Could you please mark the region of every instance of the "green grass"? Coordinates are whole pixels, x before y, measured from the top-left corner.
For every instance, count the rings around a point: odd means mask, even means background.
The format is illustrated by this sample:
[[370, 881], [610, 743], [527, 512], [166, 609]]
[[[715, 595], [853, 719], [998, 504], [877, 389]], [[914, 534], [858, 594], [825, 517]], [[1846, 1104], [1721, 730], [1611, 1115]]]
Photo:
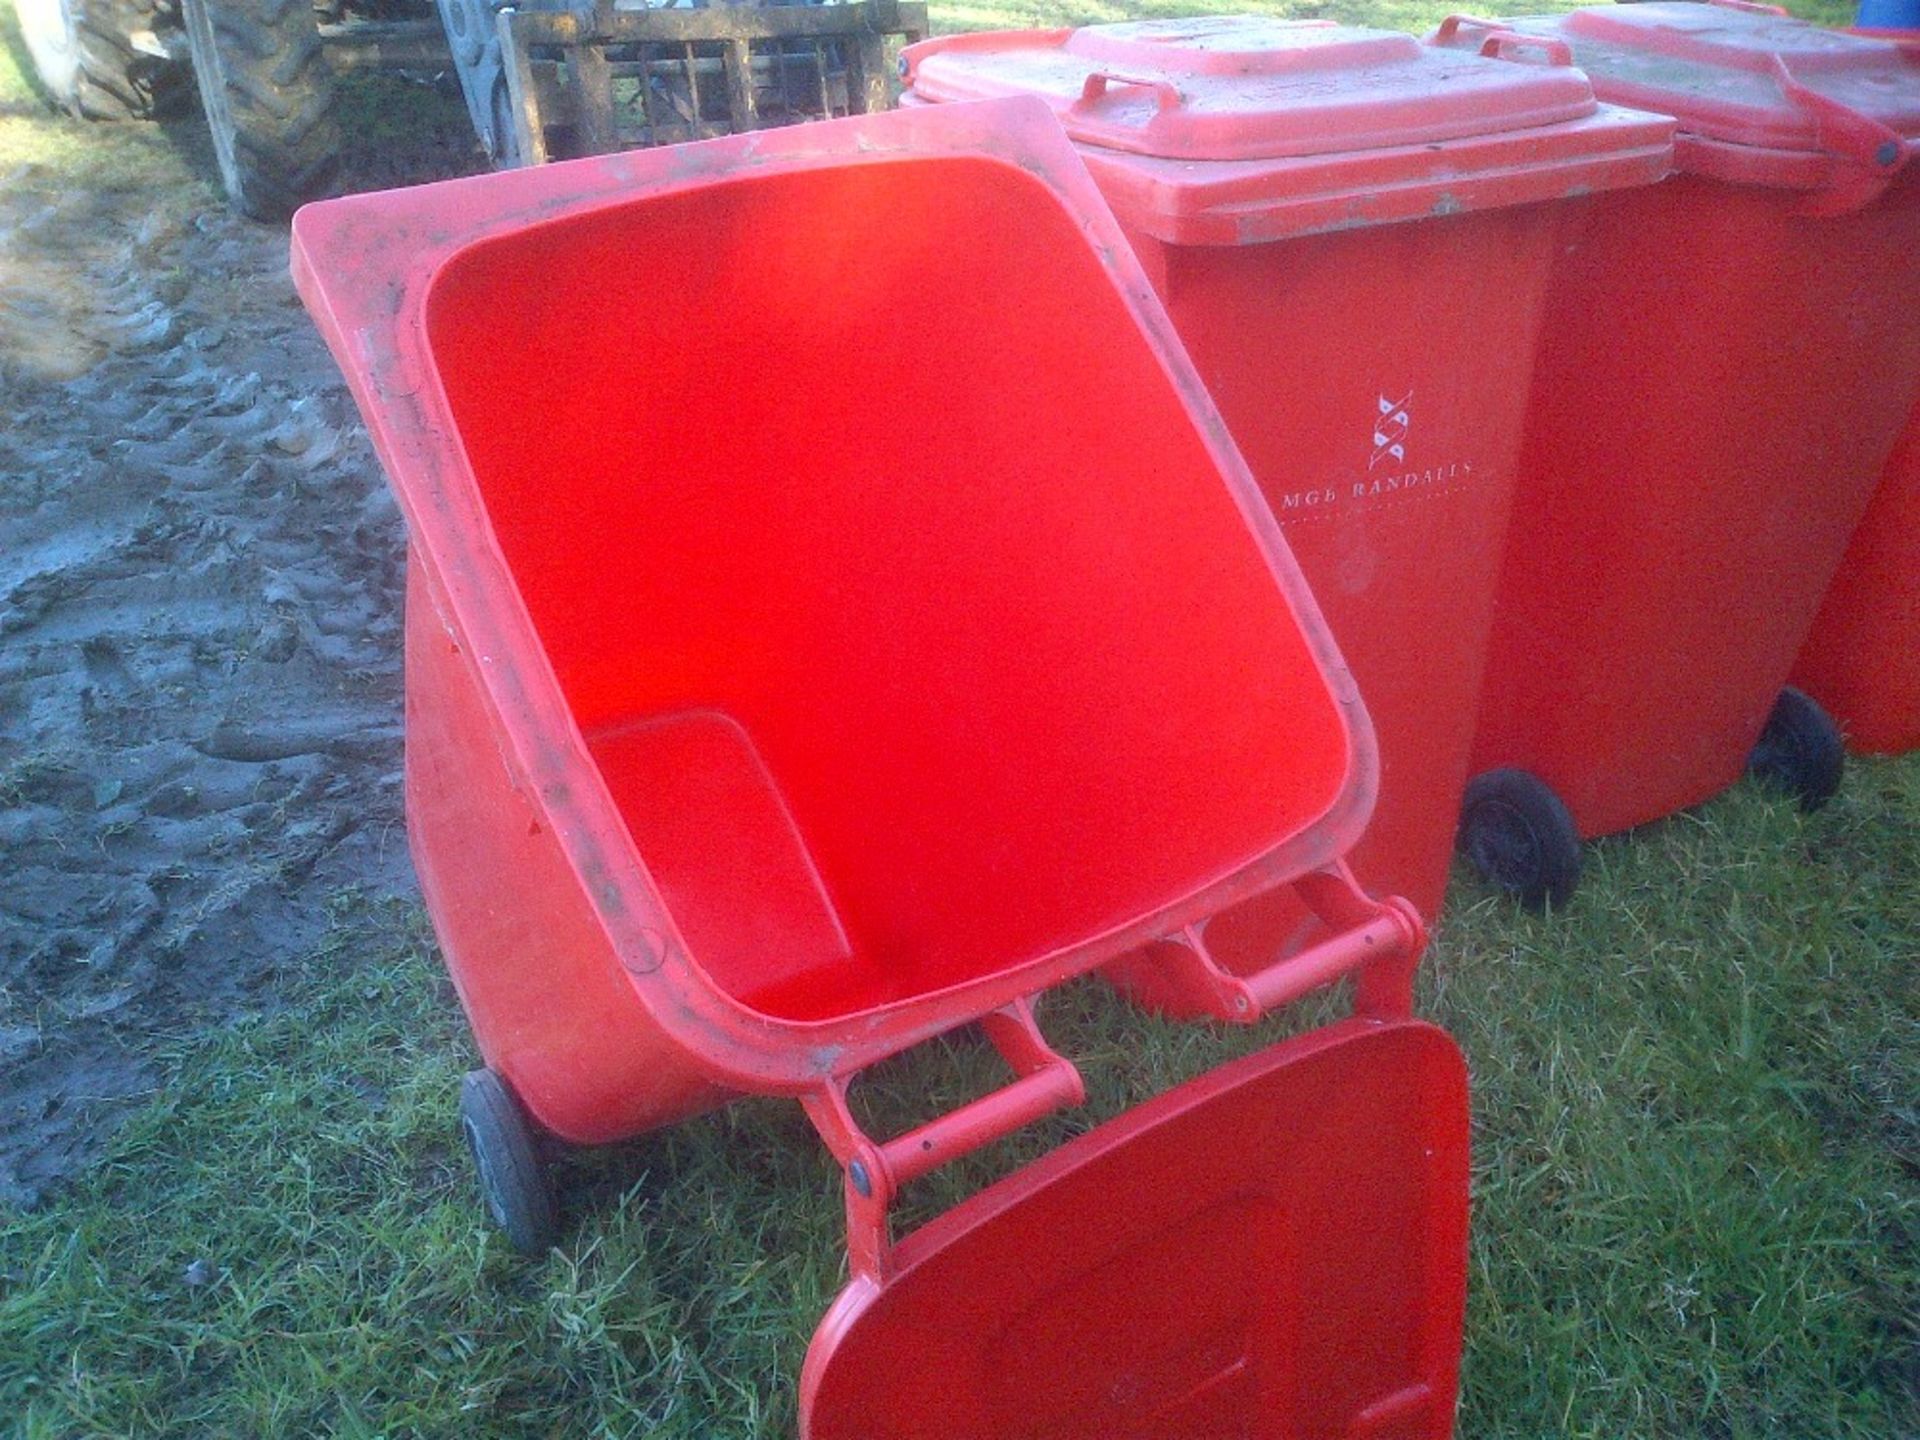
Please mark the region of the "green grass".
[[[564, 1172], [572, 1230], [563, 1249], [538, 1264], [515, 1259], [484, 1230], [451, 1113], [471, 1048], [417, 910], [342, 898], [337, 929], [285, 1010], [171, 1044], [172, 1083], [117, 1139], [109, 1162], [49, 1207], [0, 1232], [0, 1409], [25, 1437], [191, 1435], [787, 1435], [806, 1339], [844, 1274], [834, 1168], [792, 1104], [753, 1100], [646, 1140], [569, 1160]], [[1914, 1387], [1920, 1217], [1920, 1021], [1914, 1001], [1920, 906], [1920, 760], [1857, 765], [1839, 801], [1813, 817], [1746, 790], [1593, 852], [1591, 879], [1564, 916], [1526, 919], [1463, 883], [1423, 982], [1423, 1009], [1453, 1029], [1470, 1057], [1475, 1087], [1475, 1217], [1462, 1437], [1893, 1437], [1920, 1434]], [[1087, 1068], [1095, 1103], [912, 1191], [909, 1224], [1091, 1122], [1328, 1011], [1241, 1033], [1156, 1023], [1083, 982], [1045, 1003], [1049, 1033]], [[992, 1071], [978, 1047], [959, 1040], [886, 1067], [869, 1108], [883, 1128], [978, 1091]]]

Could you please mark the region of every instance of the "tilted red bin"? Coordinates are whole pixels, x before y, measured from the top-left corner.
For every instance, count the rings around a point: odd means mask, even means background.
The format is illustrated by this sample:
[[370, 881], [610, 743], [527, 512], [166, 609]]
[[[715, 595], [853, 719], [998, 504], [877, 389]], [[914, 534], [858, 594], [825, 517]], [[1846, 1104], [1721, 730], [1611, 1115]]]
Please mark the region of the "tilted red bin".
[[[1373, 823], [1350, 859], [1363, 884], [1436, 913], [1446, 887], [1520, 438], [1525, 394], [1562, 197], [1650, 183], [1670, 168], [1672, 121], [1598, 105], [1584, 76], [1561, 63], [1524, 66], [1433, 51], [1408, 35], [1307, 21], [1227, 17], [945, 37], [907, 49], [911, 100], [937, 102], [1021, 92], [1043, 97], [1065, 125], [1123, 225], [1262, 489], [1356, 677], [1378, 730], [1383, 780]], [[1207, 940], [1229, 963], [1254, 964], [1297, 938], [1298, 910], [1280, 903], [1248, 906], [1214, 923]], [[1167, 989], [1164, 968], [1129, 967], [1128, 987], [1168, 1009], [1192, 1010], [1201, 1002]]]
[[1486, 867], [1511, 879], [1577, 866], [1578, 839], [1626, 829], [1706, 799], [1739, 778], [1751, 757], [1815, 802], [1837, 782], [1838, 749], [1805, 697], [1781, 689], [1908, 413], [1920, 378], [1920, 170], [1909, 164], [1920, 129], [1920, 63], [1893, 45], [1818, 29], [1750, 6], [1656, 3], [1588, 8], [1558, 16], [1446, 23], [1434, 38], [1447, 46], [1564, 44], [1604, 99], [1676, 115], [1678, 176], [1660, 186], [1586, 202], [1555, 270], [1534, 380], [1475, 745], [1474, 766], [1504, 782], [1463, 818], [1463, 841]]
[[[407, 801], [414, 858], [446, 959], [489, 1067], [545, 1131], [581, 1143], [631, 1136], [747, 1091], [796, 1096], [843, 1166], [853, 1278], [808, 1359], [802, 1429], [816, 1437], [948, 1432], [931, 1397], [958, 1415], [1008, 1413], [1011, 1374], [1029, 1399], [1000, 1434], [1301, 1433], [1447, 1434], [1464, 1275], [1465, 1084], [1452, 1042], [1388, 1005], [1162, 1097], [982, 1195], [894, 1249], [886, 1214], [900, 1185], [1081, 1096], [1079, 1074], [1035, 1026], [1036, 993], [1264, 890], [1290, 885], [1327, 920], [1328, 937], [1251, 977], [1213, 977], [1247, 1014], [1372, 964], [1402, 966], [1422, 934], [1408, 906], [1365, 900], [1338, 858], [1364, 824], [1375, 780], [1367, 719], [1274, 525], [1099, 196], [1043, 106], [1013, 102], [879, 116], [335, 201], [295, 218], [295, 277], [353, 388], [409, 521]], [[885, 1142], [860, 1131], [847, 1088], [870, 1063], [977, 1020], [1016, 1074], [1007, 1087]], [[937, 1338], [914, 1321], [929, 1292], [975, 1296]], [[488, 1173], [497, 1211], [520, 1152]], [[1134, 1202], [1096, 1217], [1094, 1195]]]

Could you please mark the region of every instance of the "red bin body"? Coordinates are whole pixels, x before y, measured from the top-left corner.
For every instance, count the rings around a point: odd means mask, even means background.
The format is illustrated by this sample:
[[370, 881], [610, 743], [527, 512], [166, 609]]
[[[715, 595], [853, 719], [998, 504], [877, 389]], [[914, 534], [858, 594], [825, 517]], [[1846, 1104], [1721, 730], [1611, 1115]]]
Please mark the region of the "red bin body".
[[[1445, 891], [1515, 473], [1528, 376], [1563, 197], [1657, 181], [1671, 163], [1671, 122], [1598, 105], [1583, 75], [1563, 65], [1519, 66], [1433, 52], [1405, 34], [1240, 16], [947, 37], [908, 48], [910, 99], [937, 102], [1016, 92], [1040, 95], [1061, 118], [1132, 241], [1255, 476], [1359, 683], [1379, 734], [1383, 784], [1371, 827], [1351, 857], [1362, 884], [1435, 914]], [[1297, 940], [1298, 907], [1259, 903], [1213, 922], [1208, 943], [1243, 965]], [[1145, 973], [1128, 984], [1167, 1009], [1191, 1008]]]
[[[406, 781], [411, 848], [445, 958], [487, 1063], [546, 1131], [587, 1143], [639, 1133], [746, 1092], [795, 1096], [842, 1166], [852, 1278], [808, 1353], [800, 1426], [815, 1440], [951, 1433], [955, 1417], [1010, 1416], [1000, 1435], [1449, 1433], [1465, 1286], [1465, 1065], [1445, 1034], [1362, 997], [1359, 1016], [1182, 1087], [1006, 1180], [894, 1247], [888, 1211], [901, 1186], [1083, 1096], [1078, 1070], [1042, 1039], [1032, 1001], [1044, 989], [1279, 886], [1323, 917], [1326, 936], [1246, 978], [1211, 969], [1202, 944], [1169, 946], [1243, 1018], [1347, 974], [1410, 964], [1424, 938], [1417, 914], [1365, 898], [1338, 857], [1364, 826], [1377, 777], [1367, 717], [1278, 531], [1100, 195], [1042, 105], [1016, 101], [876, 116], [329, 202], [295, 217], [294, 276], [353, 388], [409, 522]], [[976, 1021], [1010, 1068], [1005, 1086], [887, 1140], [862, 1131], [848, 1089], [875, 1060]], [[1090, 1194], [1129, 1202], [1084, 1226]]]
[[1741, 777], [1913, 401], [1920, 368], [1920, 178], [1907, 163], [1920, 130], [1920, 70], [1895, 47], [1821, 30], [1749, 7], [1656, 2], [1497, 22], [1450, 20], [1434, 39], [1458, 48], [1564, 44], [1603, 98], [1677, 116], [1677, 177], [1658, 187], [1584, 202], [1565, 238], [1549, 294], [1481, 704], [1474, 768], [1528, 771], [1559, 794], [1582, 838], [1623, 830], [1708, 798]]
[[1920, 748], [1920, 413], [1918, 409], [1905, 429], [1827, 593], [1793, 671], [1792, 682], [1828, 709], [1843, 729], [1849, 748], [1861, 753], [1898, 755]]
[[[1849, 748], [1861, 753], [1894, 755], [1920, 749], [1920, 409], [1915, 408], [1824, 601], [1794, 670], [1792, 683], [1813, 696], [1841, 724]], [[1920, 31], [1866, 30], [1853, 32], [1899, 43], [1920, 54]]]

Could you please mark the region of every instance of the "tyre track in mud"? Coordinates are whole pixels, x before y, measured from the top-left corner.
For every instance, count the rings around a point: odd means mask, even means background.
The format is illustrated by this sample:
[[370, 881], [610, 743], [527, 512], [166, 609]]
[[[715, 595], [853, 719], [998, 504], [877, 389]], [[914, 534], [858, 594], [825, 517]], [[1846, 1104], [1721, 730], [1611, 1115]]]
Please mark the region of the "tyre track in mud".
[[156, 1042], [272, 1003], [277, 976], [309, 957], [325, 936], [332, 898], [354, 886], [374, 896], [412, 895], [399, 803], [402, 528], [346, 393], [286, 279], [286, 236], [147, 188], [87, 193], [31, 167], [0, 179], [0, 850], [0, 1205], [28, 1206], [95, 1156], [128, 1104], [163, 1082]]

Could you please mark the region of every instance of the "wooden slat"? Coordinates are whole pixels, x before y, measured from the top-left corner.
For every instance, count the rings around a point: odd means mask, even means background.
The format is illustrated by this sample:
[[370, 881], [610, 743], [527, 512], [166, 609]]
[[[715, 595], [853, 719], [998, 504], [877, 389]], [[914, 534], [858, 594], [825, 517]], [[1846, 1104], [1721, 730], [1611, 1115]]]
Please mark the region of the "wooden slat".
[[496, 27], [503, 58], [503, 69], [508, 87], [518, 159], [521, 165], [538, 165], [547, 163], [549, 156], [546, 140], [541, 91], [535, 80], [528, 47], [515, 43], [513, 25], [518, 16], [511, 11], [496, 14]]
[[848, 101], [850, 113], [879, 113], [890, 107], [892, 97], [885, 36], [877, 32], [861, 33], [849, 47]]
[[437, 16], [431, 20], [395, 21], [354, 20], [318, 25], [318, 33], [327, 50], [328, 65], [337, 72], [354, 69], [393, 69], [446, 70], [453, 62], [444, 26]]
[[727, 40], [724, 55], [725, 75], [733, 126], [736, 131], [752, 130], [759, 127], [748, 41], [740, 37]]
[[604, 50], [597, 45], [585, 44], [574, 49], [571, 58], [575, 82], [575, 109], [583, 142], [590, 153], [604, 153], [617, 148], [619, 143], [613, 111], [612, 78]]
[[[879, 29], [872, 3], [835, 3], [754, 7], [720, 5], [703, 9], [599, 10], [591, 12], [557, 11], [518, 12], [515, 34], [524, 43], [562, 45], [721, 41], [735, 39], [809, 38], [856, 34], [865, 29]], [[899, 32], [926, 31], [926, 5], [919, 3], [897, 3]]]

